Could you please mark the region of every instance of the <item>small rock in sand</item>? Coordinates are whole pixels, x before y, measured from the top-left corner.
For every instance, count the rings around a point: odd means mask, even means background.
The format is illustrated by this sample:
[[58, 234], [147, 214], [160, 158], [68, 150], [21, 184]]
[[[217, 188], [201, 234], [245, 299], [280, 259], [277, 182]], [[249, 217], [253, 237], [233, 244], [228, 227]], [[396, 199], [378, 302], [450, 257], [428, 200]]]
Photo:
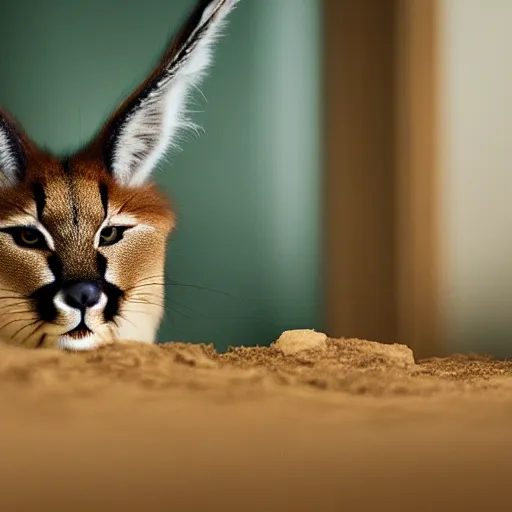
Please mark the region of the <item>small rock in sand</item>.
[[317, 332], [313, 330], [291, 330], [283, 332], [279, 339], [273, 343], [273, 347], [279, 350], [286, 355], [290, 355], [309, 350], [324, 350], [328, 346], [326, 342], [327, 338], [326, 334]]

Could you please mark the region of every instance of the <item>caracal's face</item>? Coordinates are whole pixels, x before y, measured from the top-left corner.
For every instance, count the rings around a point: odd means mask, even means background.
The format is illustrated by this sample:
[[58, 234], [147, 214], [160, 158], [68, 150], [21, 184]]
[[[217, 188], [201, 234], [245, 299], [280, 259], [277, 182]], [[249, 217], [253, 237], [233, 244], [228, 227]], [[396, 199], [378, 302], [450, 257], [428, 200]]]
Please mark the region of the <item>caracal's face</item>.
[[61, 161], [39, 155], [31, 161], [26, 183], [0, 192], [0, 338], [28, 347], [57, 347], [75, 349], [89, 349], [106, 342], [124, 339], [153, 342], [161, 319], [163, 308], [163, 275], [166, 239], [173, 224], [172, 214], [159, 194], [150, 185], [135, 190], [119, 187], [102, 168], [77, 159]]

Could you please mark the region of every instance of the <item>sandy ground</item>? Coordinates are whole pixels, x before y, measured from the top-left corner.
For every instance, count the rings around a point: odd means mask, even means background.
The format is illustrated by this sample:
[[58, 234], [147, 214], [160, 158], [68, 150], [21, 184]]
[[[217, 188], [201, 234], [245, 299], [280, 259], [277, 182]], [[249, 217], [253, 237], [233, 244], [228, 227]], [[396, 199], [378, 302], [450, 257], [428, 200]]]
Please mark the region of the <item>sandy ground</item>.
[[48, 350], [32, 351], [0, 345], [1, 419], [0, 510], [241, 510], [287, 510], [504, 511], [512, 510], [512, 363], [476, 357], [457, 357], [416, 362], [408, 347], [352, 340], [334, 340], [298, 332], [287, 334], [269, 348], [238, 348], [219, 356], [210, 345], [165, 344], [157, 347], [127, 342], [88, 353], [72, 354]]

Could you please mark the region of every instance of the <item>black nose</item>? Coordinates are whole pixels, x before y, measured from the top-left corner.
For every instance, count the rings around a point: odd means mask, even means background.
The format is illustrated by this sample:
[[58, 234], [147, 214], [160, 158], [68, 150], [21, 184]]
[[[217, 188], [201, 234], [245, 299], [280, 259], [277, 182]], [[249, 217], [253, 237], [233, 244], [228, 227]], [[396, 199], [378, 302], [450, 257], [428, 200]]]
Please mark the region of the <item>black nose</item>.
[[101, 295], [101, 289], [96, 283], [84, 281], [82, 282], [77, 282], [66, 285], [63, 289], [64, 300], [69, 306], [80, 309], [91, 307], [98, 303]]

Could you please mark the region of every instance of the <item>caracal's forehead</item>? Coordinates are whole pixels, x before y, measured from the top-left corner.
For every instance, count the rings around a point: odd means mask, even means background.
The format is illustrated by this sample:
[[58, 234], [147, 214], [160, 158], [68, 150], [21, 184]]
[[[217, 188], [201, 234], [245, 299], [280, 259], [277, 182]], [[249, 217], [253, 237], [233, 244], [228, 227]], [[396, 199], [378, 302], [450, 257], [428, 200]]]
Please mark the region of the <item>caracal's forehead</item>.
[[78, 244], [82, 238], [93, 237], [95, 232], [106, 218], [108, 213], [108, 188], [105, 182], [99, 181], [73, 174], [68, 170], [70, 163], [64, 163], [65, 171], [52, 177], [44, 183], [34, 183], [34, 198], [41, 222], [51, 231], [55, 238], [57, 251], [62, 244], [63, 239], [71, 239]]
[[43, 225], [55, 239], [55, 250], [62, 249], [63, 242], [79, 244], [92, 237], [103, 223], [114, 216], [123, 217], [123, 222], [151, 225], [161, 230], [170, 230], [174, 224], [173, 216], [163, 196], [151, 185], [134, 188], [124, 188], [119, 186], [101, 165], [84, 161], [78, 157], [60, 160], [44, 155], [38, 155], [38, 159], [30, 163], [27, 170], [27, 176], [23, 183], [14, 188], [0, 189], [0, 221], [5, 222], [11, 220], [16, 222], [27, 215]]

